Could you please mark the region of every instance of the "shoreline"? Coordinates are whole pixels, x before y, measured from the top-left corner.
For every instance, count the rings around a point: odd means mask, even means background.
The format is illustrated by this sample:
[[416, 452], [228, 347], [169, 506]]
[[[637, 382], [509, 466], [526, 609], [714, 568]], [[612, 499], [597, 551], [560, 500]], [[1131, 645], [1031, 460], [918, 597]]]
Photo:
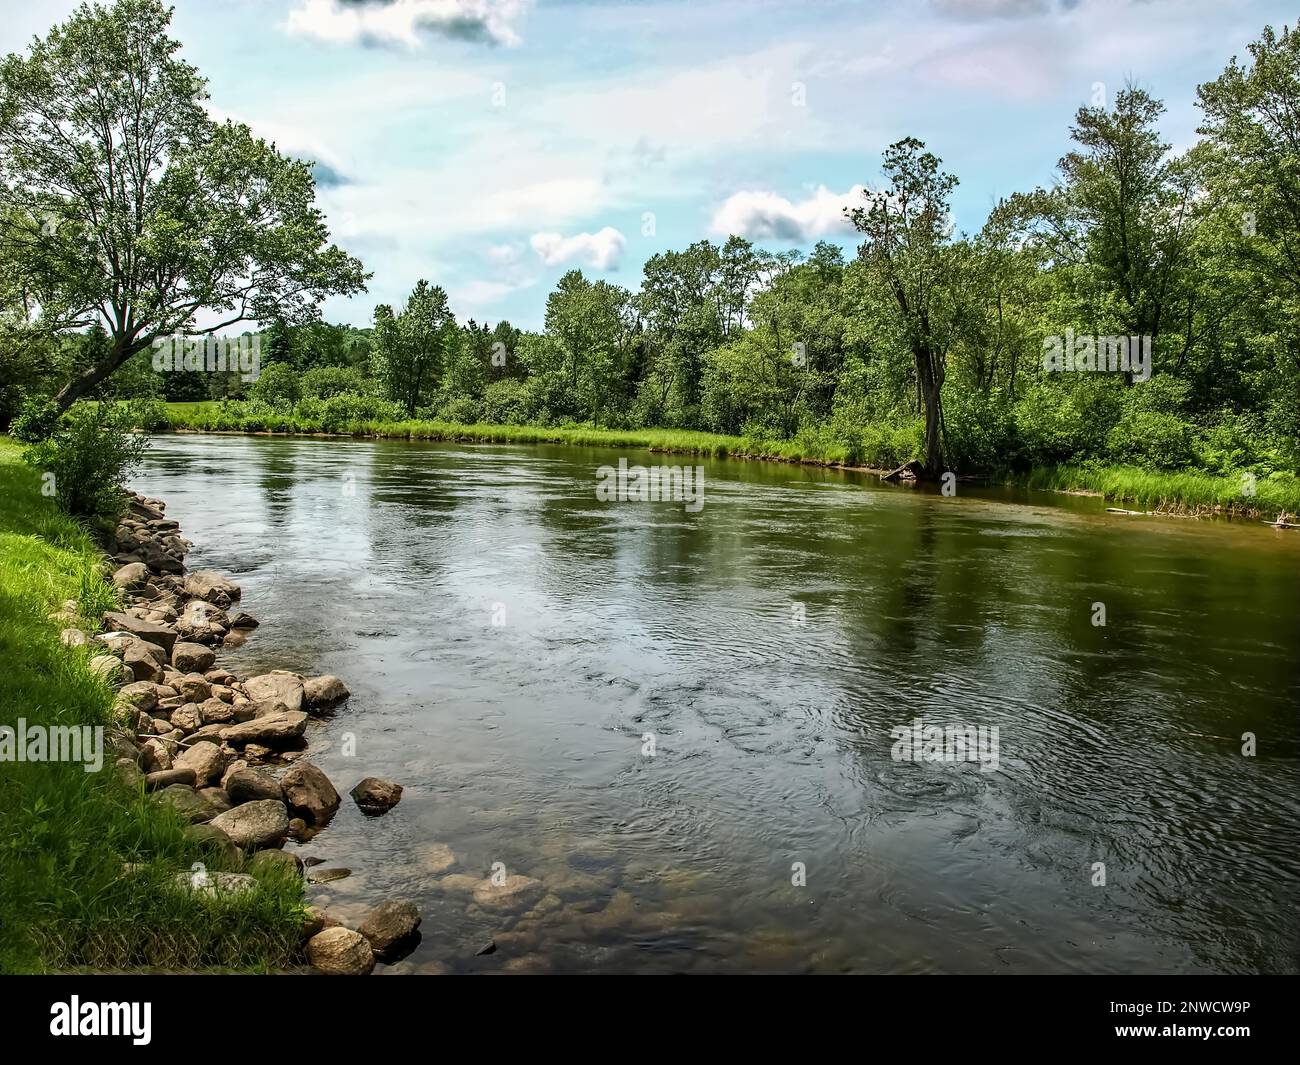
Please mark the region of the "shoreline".
[[[404, 440], [413, 443], [506, 444], [638, 449], [660, 454], [703, 455], [726, 459], [813, 467], [883, 477], [889, 470], [800, 453], [785, 453], [754, 446], [747, 439], [692, 431], [658, 430], [612, 430], [483, 424], [470, 426], [447, 423], [411, 421], [382, 426], [363, 422], [342, 431], [295, 429], [214, 428], [169, 407], [166, 424], [147, 431], [181, 434], [296, 438], [311, 439]], [[1093, 498], [1141, 506], [1140, 510], [1112, 508], [1112, 512], [1131, 515], [1260, 522], [1281, 529], [1298, 528], [1295, 515], [1300, 512], [1300, 480], [1294, 488], [1295, 498], [1256, 506], [1239, 497], [1225, 502], [1205, 497], [1226, 494], [1234, 479], [1192, 471], [1157, 472], [1114, 466], [1094, 470], [1075, 466], [1056, 466], [999, 476], [983, 474], [958, 475], [957, 482]]]

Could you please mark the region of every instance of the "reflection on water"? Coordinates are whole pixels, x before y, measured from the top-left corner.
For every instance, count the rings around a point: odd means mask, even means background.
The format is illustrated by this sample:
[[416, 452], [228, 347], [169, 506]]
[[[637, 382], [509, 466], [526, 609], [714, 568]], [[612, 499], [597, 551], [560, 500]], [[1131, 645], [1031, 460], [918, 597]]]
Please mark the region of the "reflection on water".
[[[311, 731], [312, 755], [343, 791], [367, 774], [403, 783], [402, 804], [384, 818], [365, 819], [350, 802], [304, 852], [354, 873], [309, 891], [347, 921], [384, 896], [412, 896], [422, 907], [424, 939], [414, 955], [384, 971], [1296, 972], [1300, 870], [1300, 538], [1256, 525], [1107, 516], [1100, 501], [968, 491], [952, 499], [877, 485], [872, 478], [807, 468], [706, 460], [706, 505], [596, 502], [593, 477], [611, 451], [171, 435], [157, 439], [137, 486], [164, 498], [196, 547], [188, 562], [231, 572], [263, 627], [222, 662], [243, 675], [274, 667], [342, 675], [355, 693], [346, 708]], [[922, 722], [999, 729], [999, 767], [891, 760], [891, 728]], [[542, 883], [521, 896], [522, 916], [473, 901], [473, 885], [497, 864]], [[1258, 757], [1241, 757], [1242, 733], [1258, 736]], [[497, 953], [474, 956], [493, 937]]]

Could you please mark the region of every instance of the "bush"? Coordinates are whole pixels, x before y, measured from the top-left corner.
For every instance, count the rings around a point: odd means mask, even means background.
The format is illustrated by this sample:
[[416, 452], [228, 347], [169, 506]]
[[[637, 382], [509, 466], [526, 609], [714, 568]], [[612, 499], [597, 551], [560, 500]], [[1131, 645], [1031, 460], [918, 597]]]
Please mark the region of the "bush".
[[327, 366], [314, 368], [304, 373], [301, 378], [301, 395], [306, 398], [327, 399], [346, 393], [365, 394], [370, 391], [370, 384], [357, 369], [350, 367]]
[[1126, 414], [1108, 434], [1108, 457], [1115, 462], [1134, 465], [1149, 469], [1178, 469], [1192, 464], [1196, 456], [1196, 428], [1176, 415], [1146, 410]]
[[456, 424], [474, 424], [482, 419], [482, 406], [475, 400], [465, 395], [451, 400], [445, 403], [438, 409], [435, 420]]
[[48, 438], [58, 426], [60, 415], [58, 407], [49, 399], [27, 399], [10, 426], [10, 433], [15, 439], [32, 445]]
[[322, 430], [329, 432], [344, 431], [355, 422], [395, 422], [405, 420], [405, 410], [401, 405], [376, 396], [345, 393], [318, 402], [319, 406], [316, 418]]
[[1016, 428], [1012, 408], [1002, 393], [953, 389], [944, 393], [944, 422], [946, 441], [946, 456], [948, 463], [956, 469], [1003, 470], [1012, 464], [1017, 451]]
[[251, 398], [274, 409], [287, 410], [297, 402], [301, 394], [299, 377], [296, 370], [284, 363], [273, 363], [262, 368], [256, 381], [252, 383], [249, 392]]
[[486, 387], [483, 400], [482, 418], [485, 422], [493, 424], [525, 424], [531, 422], [536, 412], [532, 407], [532, 394], [524, 381], [507, 378], [493, 382]]
[[1101, 458], [1107, 450], [1108, 434], [1120, 417], [1122, 384], [1097, 374], [1079, 374], [1072, 380], [1046, 380], [1027, 390], [1014, 404], [1014, 421], [1021, 448], [1021, 460], [1028, 465], [1050, 465]]
[[105, 403], [77, 403], [69, 410], [51, 435], [30, 447], [24, 457], [27, 462], [41, 469], [60, 508], [74, 516], [86, 518], [117, 518], [126, 508], [125, 482], [148, 445], [148, 440], [129, 432], [133, 421], [130, 411]]

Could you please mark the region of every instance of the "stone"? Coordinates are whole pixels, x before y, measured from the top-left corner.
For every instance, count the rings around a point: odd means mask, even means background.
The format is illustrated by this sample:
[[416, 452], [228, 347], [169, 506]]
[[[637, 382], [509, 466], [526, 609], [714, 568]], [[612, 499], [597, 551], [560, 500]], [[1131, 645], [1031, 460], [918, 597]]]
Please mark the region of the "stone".
[[139, 640], [133, 640], [123, 648], [122, 664], [131, 671], [134, 682], [161, 683], [165, 677], [158, 657], [161, 649], [155, 645]]
[[186, 595], [207, 601], [223, 608], [241, 597], [240, 587], [220, 574], [211, 570], [199, 570], [188, 574], [184, 581], [183, 590]]
[[115, 761], [115, 767], [120, 780], [129, 788], [138, 789], [145, 779], [137, 763], [132, 758], [120, 758]]
[[177, 768], [162, 769], [149, 772], [145, 777], [146, 790], [155, 791], [173, 785], [183, 785], [192, 787], [196, 779], [196, 772], [191, 768]]
[[301, 859], [296, 855], [279, 849], [269, 849], [259, 851], [250, 858], [249, 867], [254, 873], [270, 871], [272, 875], [279, 874], [291, 874], [295, 876], [301, 875], [303, 864]]
[[201, 673], [212, 666], [215, 661], [215, 653], [209, 648], [201, 644], [189, 642], [177, 642], [171, 652], [171, 662], [174, 667], [184, 673], [196, 672]]
[[352, 872], [350, 869], [342, 867], [332, 867], [330, 868], [317, 868], [308, 874], [308, 881], [313, 884], [324, 884], [344, 879], [350, 876]]
[[147, 712], [152, 711], [157, 705], [160, 698], [159, 690], [163, 686], [147, 681], [136, 681], [126, 685], [117, 692], [117, 701]]
[[306, 726], [307, 714], [300, 712], [284, 712], [225, 727], [221, 735], [223, 740], [237, 748], [253, 742], [270, 747], [281, 746], [302, 736]]
[[250, 630], [258, 627], [259, 623], [255, 618], [244, 612], [238, 612], [230, 618], [230, 623], [229, 628], [237, 630]]
[[220, 781], [225, 768], [225, 760], [218, 745], [209, 741], [202, 741], [193, 744], [173, 759], [173, 769], [190, 769], [194, 771], [196, 786], [201, 788]]
[[200, 706], [200, 713], [205, 724], [229, 724], [234, 722], [234, 710], [232, 706], [215, 697], [210, 697], [202, 702]]
[[110, 631], [126, 632], [150, 643], [158, 645], [170, 656], [177, 639], [177, 635], [174, 629], [164, 624], [146, 621], [126, 613], [116, 612], [109, 612], [104, 615], [104, 623]]
[[358, 933], [368, 940], [375, 955], [380, 959], [391, 958], [400, 953], [402, 946], [412, 940], [421, 922], [421, 917], [416, 903], [408, 899], [387, 900], [371, 911], [357, 928]]
[[88, 667], [91, 673], [99, 677], [107, 683], [113, 685], [129, 683], [134, 679], [129, 670], [114, 656], [110, 654], [96, 655], [90, 659]]
[[113, 573], [112, 582], [118, 589], [133, 590], [143, 586], [149, 581], [149, 571], [147, 566], [139, 561], [122, 566]]
[[208, 801], [191, 787], [183, 784], [174, 784], [157, 791], [156, 798], [174, 807], [183, 818], [193, 824], [205, 823], [212, 820], [217, 813]]
[[381, 778], [367, 777], [353, 787], [350, 793], [359, 808], [368, 816], [376, 816], [385, 813], [397, 804], [400, 800], [403, 790], [401, 785]]
[[425, 870], [434, 875], [441, 875], [455, 866], [458, 860], [451, 848], [445, 844], [435, 843], [428, 846], [424, 852], [422, 864]]
[[490, 878], [479, 881], [473, 892], [473, 901], [485, 910], [497, 913], [519, 912], [530, 908], [546, 894], [545, 885], [539, 880], [518, 874], [511, 874], [504, 878], [502, 884], [497, 884]]
[[225, 833], [238, 845], [246, 849], [256, 849], [280, 844], [288, 834], [288, 817], [284, 803], [276, 798], [245, 803], [213, 818], [211, 824]]
[[194, 824], [186, 827], [184, 834], [191, 841], [231, 862], [239, 860], [242, 856], [242, 852], [225, 833], [209, 824]]
[[270, 799], [282, 800], [282, 787], [269, 772], [245, 766], [223, 778], [223, 785], [235, 805]]
[[174, 726], [187, 732], [191, 732], [199, 728], [202, 724], [202, 716], [198, 705], [193, 703], [186, 703], [172, 711], [170, 719]]
[[223, 788], [212, 786], [202, 787], [197, 788], [198, 793], [206, 799], [219, 814], [230, 810], [233, 805], [229, 795]]
[[253, 677], [244, 681], [245, 692], [252, 702], [281, 702], [289, 711], [299, 711], [303, 710], [304, 688], [302, 679], [295, 674], [282, 671], [274, 671], [270, 673]]
[[325, 773], [312, 763], [300, 761], [291, 766], [280, 778], [279, 785], [283, 792], [285, 800], [293, 814], [312, 824], [322, 825], [328, 822], [340, 805], [340, 797]]
[[60, 634], [60, 641], [64, 646], [71, 647], [80, 647], [89, 644], [89, 638], [83, 630], [76, 628], [64, 628]]
[[[172, 769], [172, 755], [166, 744], [156, 738], [151, 738], [144, 741], [143, 746], [145, 768], [152, 773]], [[183, 781], [172, 781], [168, 783], [185, 782]]]
[[480, 884], [479, 878], [464, 874], [451, 874], [436, 881], [437, 888], [446, 894], [457, 896], [471, 896]]
[[202, 703], [212, 697], [213, 689], [211, 684], [199, 673], [190, 673], [181, 677], [177, 684], [177, 691], [187, 702]]
[[367, 975], [373, 970], [375, 962], [374, 953], [367, 939], [358, 932], [340, 927], [329, 927], [312, 936], [306, 943], [306, 951], [309, 962], [318, 971], [333, 975]]
[[331, 674], [306, 679], [303, 683], [303, 694], [308, 706], [315, 708], [327, 708], [336, 705], [349, 697], [351, 693], [342, 680]]

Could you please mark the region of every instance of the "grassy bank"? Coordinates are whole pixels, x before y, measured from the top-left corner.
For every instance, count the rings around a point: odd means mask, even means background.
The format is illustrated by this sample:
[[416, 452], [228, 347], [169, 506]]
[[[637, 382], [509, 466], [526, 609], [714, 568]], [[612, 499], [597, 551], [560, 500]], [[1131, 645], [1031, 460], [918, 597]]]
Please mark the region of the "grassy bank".
[[[532, 444], [545, 443], [652, 450], [679, 454], [742, 458], [861, 468], [844, 444], [814, 440], [774, 441], [670, 429], [612, 430], [586, 428], [447, 423], [413, 420], [396, 422], [357, 421], [327, 427], [337, 435], [418, 440]], [[1201, 472], [1169, 472], [1122, 466], [1090, 467], [1058, 466], [1010, 476], [1008, 480], [1039, 490], [1095, 493], [1111, 501], [1169, 513], [1202, 514], [1219, 512], [1253, 517], [1300, 513], [1300, 478], [1283, 473], [1255, 482], [1253, 495], [1242, 476], [1218, 476]], [[291, 414], [247, 411], [242, 405], [211, 402], [165, 404], [165, 424], [173, 429], [312, 434], [324, 432], [326, 427]]]
[[[123, 781], [115, 770], [111, 739], [113, 692], [88, 669], [90, 650], [63, 647], [58, 632], [71, 623], [47, 617], [73, 599], [85, 629], [113, 603], [114, 593], [104, 581], [102, 556], [86, 532], [41, 496], [39, 473], [22, 462], [18, 445], [0, 436], [0, 676], [0, 724], [105, 726], [103, 768], [87, 773], [82, 762], [0, 762], [0, 972], [153, 968], [175, 970], [279, 968], [296, 959], [304, 910], [298, 881], [270, 880], [244, 900], [214, 903], [171, 889], [170, 877], [200, 861], [209, 869], [235, 868], [188, 839], [179, 816]], [[140, 867], [124, 876], [124, 862]]]

